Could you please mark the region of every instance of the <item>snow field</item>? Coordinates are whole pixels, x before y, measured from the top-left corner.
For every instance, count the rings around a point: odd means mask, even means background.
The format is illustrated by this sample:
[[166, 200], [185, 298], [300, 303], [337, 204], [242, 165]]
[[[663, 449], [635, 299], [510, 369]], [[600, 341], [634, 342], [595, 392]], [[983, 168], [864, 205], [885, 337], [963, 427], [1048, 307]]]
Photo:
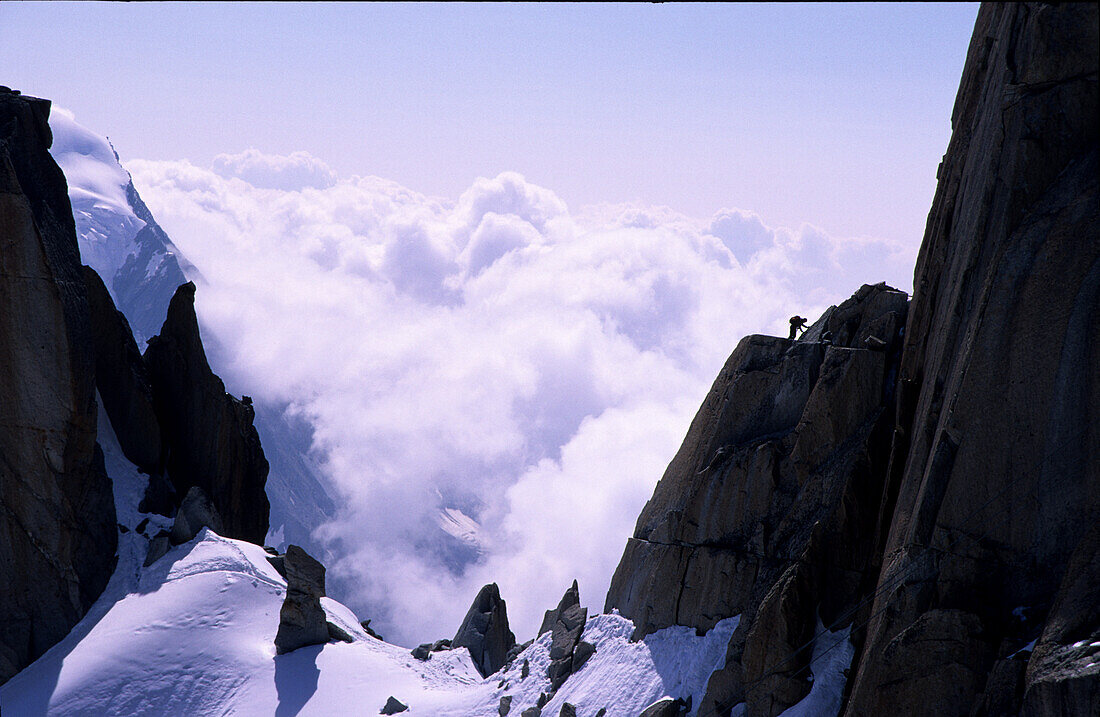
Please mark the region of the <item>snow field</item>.
[[[4, 715], [310, 715], [375, 714], [391, 694], [410, 706], [409, 716], [470, 717], [496, 715], [501, 695], [513, 695], [512, 714], [534, 705], [542, 691], [548, 689], [549, 633], [536, 640], [506, 671], [481, 680], [465, 648], [434, 653], [428, 662], [417, 661], [406, 648], [368, 638], [349, 609], [326, 597], [322, 602], [330, 619], [356, 637], [354, 643], [331, 643], [276, 656], [273, 644], [286, 585], [259, 546], [218, 536], [206, 528], [193, 541], [177, 547], [151, 566], [140, 568], [147, 540], [133, 532], [121, 536], [119, 566], [106, 592], [72, 634], [0, 689]], [[542, 711], [554, 716], [566, 700], [587, 716], [606, 706], [609, 717], [633, 716], [660, 697], [693, 695], [696, 705], [711, 671], [720, 665], [737, 618], [726, 619], [702, 638], [689, 628], [671, 627], [634, 644], [629, 641], [633, 624], [616, 614], [593, 616], [583, 635], [598, 651]], [[528, 678], [519, 678], [524, 658], [531, 664]]]

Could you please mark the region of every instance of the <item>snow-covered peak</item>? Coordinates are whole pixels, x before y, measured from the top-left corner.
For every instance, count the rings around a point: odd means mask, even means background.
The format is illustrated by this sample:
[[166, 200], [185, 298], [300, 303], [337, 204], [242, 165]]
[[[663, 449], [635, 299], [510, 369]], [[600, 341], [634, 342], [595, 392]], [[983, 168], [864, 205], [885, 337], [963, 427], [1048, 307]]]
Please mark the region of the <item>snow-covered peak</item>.
[[75, 222], [82, 261], [93, 268], [102, 278], [117, 306], [127, 316], [139, 345], [158, 331], [172, 294], [179, 285], [198, 276], [194, 268], [180, 256], [172, 243], [152, 218], [133, 185], [129, 174], [119, 163], [118, 156], [107, 139], [78, 123], [72, 113], [62, 108], [53, 107], [49, 123], [54, 137], [51, 154], [65, 175]]
[[117, 155], [108, 140], [77, 123], [72, 112], [55, 106], [51, 111], [50, 126], [54, 138], [51, 154], [63, 171], [70, 188], [70, 199], [74, 205], [78, 204], [89, 209], [109, 210], [121, 217], [130, 217], [144, 227], [144, 222], [137, 218], [129, 205], [126, 188], [131, 181], [130, 176], [119, 164]]

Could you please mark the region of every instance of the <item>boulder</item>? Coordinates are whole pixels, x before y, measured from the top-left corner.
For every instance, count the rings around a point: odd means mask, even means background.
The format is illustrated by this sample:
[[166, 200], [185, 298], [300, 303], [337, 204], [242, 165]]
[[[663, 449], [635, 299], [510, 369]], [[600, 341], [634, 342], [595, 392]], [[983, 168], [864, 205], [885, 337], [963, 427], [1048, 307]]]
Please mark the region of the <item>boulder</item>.
[[431, 651], [432, 643], [424, 643], [419, 645], [411, 651], [411, 655], [416, 659], [423, 661], [428, 661], [431, 657]]
[[276, 554], [266, 556], [266, 559], [273, 568], [285, 579], [287, 579], [287, 573], [285, 563], [285, 555]]
[[380, 711], [380, 714], [387, 715], [391, 715], [406, 711], [408, 710], [408, 705], [401, 702], [391, 695], [386, 703]]
[[578, 642], [573, 655], [571, 666], [571, 673], [576, 673], [587, 661], [590, 657], [596, 653], [596, 647], [591, 643], [582, 640]]
[[179, 287], [173, 297], [159, 335], [150, 339], [144, 358], [152, 385], [154, 405], [167, 453], [167, 473], [179, 494], [185, 494], [193, 486], [198, 486], [209, 496], [223, 521], [226, 536], [262, 544], [267, 532], [269, 504], [264, 489], [269, 467], [255, 428], [253, 407], [227, 394], [223, 383], [210, 369], [202, 343], [194, 307], [195, 286], [190, 282]]
[[280, 611], [280, 621], [275, 641], [277, 654], [284, 654], [304, 646], [324, 644], [330, 639], [330, 634], [326, 614], [320, 603], [320, 598], [325, 595], [325, 567], [295, 544], [287, 547], [284, 562], [287, 574], [287, 592]]
[[532, 644], [533, 640], [528, 640], [527, 642], [514, 645], [508, 652], [505, 657], [505, 665], [509, 665], [528, 647]]
[[177, 512], [170, 534], [170, 539], [173, 545], [178, 545], [191, 540], [206, 526], [219, 535], [225, 530], [222, 521], [215, 506], [202, 489], [197, 486], [192, 486], [188, 491]]
[[354, 642], [353, 636], [341, 627], [333, 622], [329, 621], [326, 624], [329, 637], [330, 640], [348, 643]]
[[505, 664], [508, 652], [516, 643], [514, 635], [509, 628], [505, 601], [500, 596], [498, 586], [493, 583], [483, 587], [478, 593], [451, 644], [454, 648], [463, 647], [469, 649], [473, 662], [484, 678], [492, 674]]
[[51, 156], [50, 102], [0, 89], [0, 427], [0, 564], [3, 574], [0, 589], [0, 684], [6, 681], [66, 635], [100, 595], [115, 568], [118, 533], [112, 487], [97, 445], [96, 360], [88, 299], [65, 178]]
[[577, 717], [577, 712], [575, 706], [567, 702], [563, 702], [559, 712], [559, 717]]
[[506, 717], [511, 708], [512, 696], [506, 695], [500, 698], [498, 709], [498, 717]]
[[150, 540], [147, 550], [146, 558], [143, 563], [144, 567], [148, 567], [167, 554], [172, 545], [169, 531], [162, 530]]

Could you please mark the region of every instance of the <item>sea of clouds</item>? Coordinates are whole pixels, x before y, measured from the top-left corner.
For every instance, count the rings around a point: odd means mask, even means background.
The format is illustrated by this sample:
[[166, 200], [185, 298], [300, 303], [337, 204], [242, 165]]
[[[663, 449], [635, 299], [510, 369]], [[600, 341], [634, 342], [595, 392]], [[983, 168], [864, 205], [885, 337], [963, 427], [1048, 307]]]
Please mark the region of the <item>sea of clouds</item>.
[[[209, 169], [181, 161], [131, 161], [126, 168], [159, 222], [205, 278], [196, 298], [202, 327], [229, 351], [222, 371], [231, 390], [285, 403], [315, 428], [314, 444], [341, 508], [336, 520], [317, 529], [334, 554], [328, 566], [334, 593], [395, 642], [410, 645], [453, 634], [481, 584], [499, 583], [518, 640], [532, 638], [545, 611], [577, 577], [583, 602], [600, 612], [610, 579], [635, 521], [726, 357], [744, 335], [761, 332], [786, 335], [791, 314], [811, 317], [851, 295], [861, 284], [883, 281], [909, 291], [917, 248], [882, 238], [839, 238], [808, 224], [795, 229], [771, 227], [752, 212], [724, 208], [702, 221], [665, 208], [626, 204], [570, 208], [551, 191], [512, 172], [475, 180], [458, 199], [432, 198], [378, 177], [339, 178], [321, 160], [304, 153], [276, 157], [253, 151], [217, 157]], [[460, 540], [441, 530], [440, 512], [450, 507], [472, 518]]]

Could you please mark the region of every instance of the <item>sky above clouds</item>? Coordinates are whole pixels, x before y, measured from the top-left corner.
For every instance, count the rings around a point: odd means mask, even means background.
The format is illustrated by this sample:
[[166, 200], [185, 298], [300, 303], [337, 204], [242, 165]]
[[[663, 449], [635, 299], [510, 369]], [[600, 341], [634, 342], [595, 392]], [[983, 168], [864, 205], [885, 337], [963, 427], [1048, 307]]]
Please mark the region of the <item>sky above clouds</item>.
[[370, 173], [432, 195], [456, 198], [476, 178], [513, 170], [557, 192], [570, 206], [637, 201], [703, 217], [724, 206], [749, 207], [773, 225], [796, 226], [808, 221], [842, 236], [887, 236], [919, 242], [948, 134], [951, 108], [977, 4], [493, 4], [0, 3], [0, 66], [5, 84], [63, 103], [85, 124], [111, 136], [123, 159], [188, 159], [206, 166], [218, 155], [253, 148], [278, 156], [306, 150], [344, 176]]
[[[196, 298], [202, 326], [227, 350], [229, 390], [287, 403], [315, 428], [315, 445], [342, 509], [336, 521], [319, 529], [338, 557], [328, 568], [350, 604], [390, 639], [410, 645], [452, 635], [481, 584], [498, 582], [519, 640], [529, 638], [572, 579], [579, 578], [582, 600], [597, 612], [633, 524], [725, 358], [744, 334], [785, 334], [792, 313], [814, 318], [862, 285], [883, 280], [907, 291], [948, 130], [951, 108], [976, 10], [975, 5], [322, 5], [0, 4], [0, 82], [54, 100], [113, 143], [154, 216], [205, 278]], [[440, 532], [441, 509], [472, 517], [466, 543]]]

